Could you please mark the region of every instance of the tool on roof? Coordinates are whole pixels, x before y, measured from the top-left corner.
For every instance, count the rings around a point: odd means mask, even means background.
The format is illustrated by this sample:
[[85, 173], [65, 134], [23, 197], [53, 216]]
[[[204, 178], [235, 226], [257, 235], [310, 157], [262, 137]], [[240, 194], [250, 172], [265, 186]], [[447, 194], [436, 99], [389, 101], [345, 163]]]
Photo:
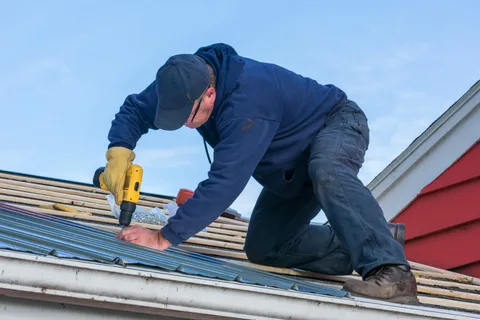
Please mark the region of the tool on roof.
[[[123, 198], [120, 207], [119, 223], [121, 227], [125, 227], [129, 225], [132, 219], [132, 216], [135, 211], [140, 195], [140, 190], [142, 179], [143, 174], [143, 170], [141, 166], [134, 164], [127, 169], [124, 187], [123, 188]], [[95, 172], [93, 179], [93, 184], [97, 187], [109, 191], [103, 181], [103, 173], [106, 167], [99, 167]]]
[[175, 199], [175, 201], [178, 206], [182, 205], [185, 201], [192, 197], [193, 197], [194, 192], [192, 190], [183, 188], [179, 190]]
[[54, 204], [42, 204], [38, 206], [41, 208], [46, 209], [55, 210], [73, 213], [77, 213], [79, 212], [75, 209], [66, 205], [61, 204], [57, 203], [52, 203]]
[[[185, 188], [181, 188], [178, 192], [176, 197], [175, 199], [175, 203], [179, 206], [180, 206], [186, 201], [194, 195], [194, 191]], [[221, 216], [226, 217], [233, 219], [242, 217], [240, 216], [242, 215], [235, 210], [231, 208], [227, 208], [221, 215]]]

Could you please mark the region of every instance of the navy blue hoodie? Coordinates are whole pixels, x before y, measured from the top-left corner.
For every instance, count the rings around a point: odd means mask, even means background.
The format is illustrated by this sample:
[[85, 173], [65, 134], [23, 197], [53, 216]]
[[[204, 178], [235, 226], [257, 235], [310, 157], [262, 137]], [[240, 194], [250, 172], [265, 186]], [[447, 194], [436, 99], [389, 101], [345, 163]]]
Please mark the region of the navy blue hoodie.
[[[223, 213], [239, 196], [252, 176], [265, 188], [282, 197], [288, 198], [295, 197], [308, 179], [308, 146], [325, 123], [326, 118], [333, 109], [345, 103], [347, 97], [343, 91], [332, 85], [322, 85], [313, 80], [273, 64], [259, 62], [239, 55], [231, 46], [224, 44], [216, 44], [201, 48], [195, 53], [204, 59], [212, 67], [217, 78], [216, 99], [211, 117], [206, 123], [197, 130], [214, 150], [214, 157], [207, 179], [200, 182], [192, 197], [182, 205], [162, 230], [164, 237], [176, 246], [203, 229]], [[154, 81], [142, 93], [129, 95], [116, 115], [109, 133], [110, 146], [122, 146], [133, 150], [141, 136], [151, 129], [156, 130], [152, 122], [155, 116], [157, 98]]]

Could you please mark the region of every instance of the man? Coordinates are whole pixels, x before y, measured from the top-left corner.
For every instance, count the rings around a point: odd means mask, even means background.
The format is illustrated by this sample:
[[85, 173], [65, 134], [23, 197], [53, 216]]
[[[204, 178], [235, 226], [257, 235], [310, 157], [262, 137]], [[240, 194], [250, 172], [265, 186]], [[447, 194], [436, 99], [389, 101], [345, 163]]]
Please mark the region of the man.
[[[343, 288], [356, 295], [376, 298], [399, 303], [417, 303], [416, 283], [405, 257], [402, 246], [392, 234], [397, 226], [388, 225], [377, 202], [357, 176], [369, 143], [369, 128], [364, 113], [343, 91], [332, 85], [323, 85], [278, 66], [240, 56], [230, 45], [216, 44], [201, 48], [194, 54], [182, 54], [171, 57], [157, 72], [155, 80], [142, 93], [129, 95], [112, 122], [105, 174], [107, 185], [120, 204], [126, 168], [135, 158], [134, 149], [138, 140], [151, 129], [176, 130], [184, 126], [197, 130], [208, 144], [214, 148], [214, 158], [207, 179], [199, 184], [192, 197], [183, 204], [159, 233], [140, 227], [126, 228], [116, 236], [120, 239], [161, 250], [180, 244], [210, 224], [233, 203], [253, 176], [263, 187], [252, 214], [244, 249], [250, 261], [264, 265], [301, 269], [328, 274], [345, 275], [355, 270], [363, 277], [362, 281], [348, 281]], [[322, 208], [332, 226], [310, 225], [311, 221]]]

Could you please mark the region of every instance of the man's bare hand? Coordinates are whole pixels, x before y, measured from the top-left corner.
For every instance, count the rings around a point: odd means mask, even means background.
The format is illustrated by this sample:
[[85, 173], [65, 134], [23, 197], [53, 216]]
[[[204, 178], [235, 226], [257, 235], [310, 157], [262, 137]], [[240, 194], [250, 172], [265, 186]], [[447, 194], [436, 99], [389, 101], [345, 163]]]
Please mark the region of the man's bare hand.
[[166, 239], [164, 237], [162, 233], [158, 231], [153, 231], [143, 227], [139, 226], [133, 226], [122, 229], [116, 236], [117, 238], [124, 241], [156, 249], [160, 250], [164, 250], [172, 246], [170, 242]]

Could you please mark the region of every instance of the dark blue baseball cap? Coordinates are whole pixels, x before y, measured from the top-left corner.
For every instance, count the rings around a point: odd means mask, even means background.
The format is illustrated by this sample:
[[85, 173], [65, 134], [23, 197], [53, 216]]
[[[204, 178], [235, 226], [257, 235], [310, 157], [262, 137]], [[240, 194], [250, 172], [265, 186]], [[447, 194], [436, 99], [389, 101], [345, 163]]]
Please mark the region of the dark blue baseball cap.
[[197, 56], [192, 54], [181, 54], [170, 57], [158, 71], [156, 75], [156, 90], [158, 98], [157, 108], [154, 123], [157, 128], [165, 130], [176, 130], [182, 127], [186, 122], [192, 110], [195, 100], [199, 98], [209, 85], [209, 70], [204, 60]]

